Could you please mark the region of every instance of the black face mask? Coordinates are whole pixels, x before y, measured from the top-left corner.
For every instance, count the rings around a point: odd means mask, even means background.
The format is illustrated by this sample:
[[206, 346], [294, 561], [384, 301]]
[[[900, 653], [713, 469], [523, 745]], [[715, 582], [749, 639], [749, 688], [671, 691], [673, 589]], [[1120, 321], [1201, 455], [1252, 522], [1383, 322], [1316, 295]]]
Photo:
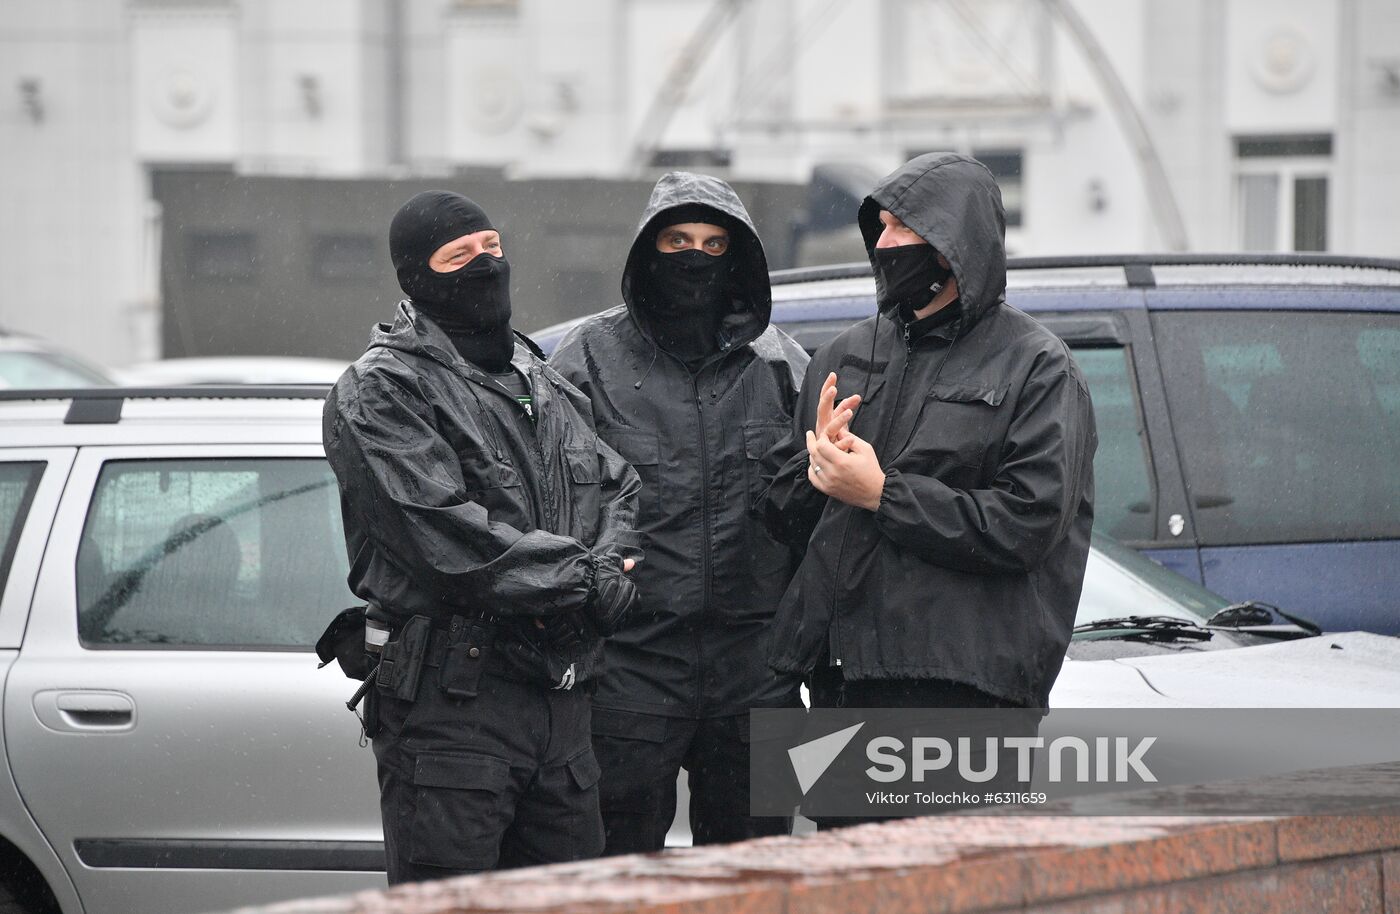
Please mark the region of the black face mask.
[[930, 244], [912, 244], [888, 248], [874, 248], [872, 259], [875, 270], [877, 289], [877, 302], [882, 310], [902, 308], [908, 311], [916, 311], [927, 306], [953, 276], [952, 268], [942, 266], [938, 260], [938, 251]]
[[420, 312], [444, 330], [465, 359], [491, 371], [505, 370], [513, 353], [514, 339], [510, 326], [510, 266], [504, 257], [481, 252], [461, 268], [441, 274], [427, 264], [434, 253], [443, 245], [463, 236], [494, 228], [480, 206], [460, 194], [444, 191], [427, 191], [414, 196], [401, 207], [390, 226], [390, 251], [401, 287]]
[[508, 325], [511, 317], [510, 282], [510, 266], [504, 256], [495, 256], [484, 252], [478, 254], [465, 265], [451, 272], [439, 273], [428, 267], [414, 271], [407, 277], [400, 271], [401, 284], [417, 306], [448, 333], [483, 333]]
[[659, 317], [675, 318], [691, 315], [698, 317], [718, 318], [727, 311], [730, 298], [730, 258], [728, 254], [715, 256], [695, 249], [671, 253], [655, 253], [647, 264], [648, 278], [646, 300], [648, 310]]

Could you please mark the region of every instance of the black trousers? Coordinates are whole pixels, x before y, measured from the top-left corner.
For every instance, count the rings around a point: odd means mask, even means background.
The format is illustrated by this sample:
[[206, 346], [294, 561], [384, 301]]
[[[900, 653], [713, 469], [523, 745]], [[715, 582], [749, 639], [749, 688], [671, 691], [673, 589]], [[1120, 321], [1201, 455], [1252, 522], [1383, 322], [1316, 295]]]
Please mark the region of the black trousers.
[[[1036, 736], [1041, 718], [1040, 712], [989, 694], [967, 684], [941, 679], [883, 679], [845, 680], [840, 667], [830, 666], [822, 662], [814, 669], [809, 681], [812, 708], [880, 708], [1019, 709], [1025, 713], [1006, 718], [1004, 736]], [[1019, 789], [1014, 777], [1015, 768], [1014, 755], [1006, 752], [999, 765], [1000, 779], [983, 786], [992, 789]], [[875, 822], [888, 821], [890, 817], [814, 817], [819, 829], [825, 830]], [[948, 806], [945, 811], [956, 812], [958, 807]]]
[[969, 685], [944, 679], [877, 679], [845, 680], [840, 667], [820, 663], [812, 672], [809, 683], [811, 705], [815, 708], [849, 707], [854, 708], [1018, 708], [1022, 706], [989, 694]]
[[690, 794], [689, 817], [695, 845], [729, 842], [792, 832], [792, 817], [750, 817], [748, 714], [700, 720], [667, 717], [604, 709], [593, 709], [593, 743], [602, 772], [600, 799], [607, 855], [660, 851], [676, 812], [676, 784], [680, 769], [687, 770]]
[[589, 697], [579, 689], [564, 691], [483, 673], [476, 698], [454, 699], [440, 691], [435, 668], [425, 669], [415, 701], [401, 701], [382, 691], [378, 695], [380, 728], [372, 743], [378, 766], [389, 884], [416, 882], [490, 870], [592, 858], [603, 851], [603, 833], [598, 802], [599, 769], [590, 742]]

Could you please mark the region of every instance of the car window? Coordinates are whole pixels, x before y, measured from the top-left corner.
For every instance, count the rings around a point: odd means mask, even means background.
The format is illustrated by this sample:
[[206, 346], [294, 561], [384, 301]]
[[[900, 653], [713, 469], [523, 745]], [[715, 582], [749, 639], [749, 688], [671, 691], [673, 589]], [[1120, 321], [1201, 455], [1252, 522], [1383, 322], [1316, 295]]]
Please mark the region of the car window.
[[318, 459], [200, 459], [108, 462], [101, 471], [82, 537], [76, 566], [80, 636], [86, 646], [158, 645], [309, 648], [336, 611], [355, 602], [345, 583], [348, 568], [343, 543], [337, 487], [326, 462]]
[[[1091, 392], [1100, 442], [1094, 461], [1095, 481], [1095, 529], [1127, 542], [1151, 541], [1155, 531], [1155, 495], [1154, 480], [1142, 415], [1128, 351], [1121, 346], [1076, 347], [1073, 352]], [[849, 322], [814, 321], [786, 323], [782, 327], [810, 353], [849, 326]]]
[[1144, 541], [1152, 539], [1154, 532], [1155, 495], [1142, 416], [1127, 351], [1121, 347], [1075, 348], [1074, 357], [1084, 375], [1092, 398], [1099, 441], [1094, 461], [1095, 502], [1095, 530], [1125, 541]]
[[1173, 421], [1193, 503], [1198, 537], [1206, 545], [1356, 540], [1400, 537], [1400, 407], [1400, 315], [1285, 312], [1158, 312], [1154, 322]]
[[784, 323], [781, 328], [811, 356], [823, 345], [851, 326], [853, 322], [848, 320], [839, 321], [809, 321]]
[[1228, 600], [1169, 570], [1108, 537], [1095, 533], [1074, 624], [1081, 625], [1101, 620], [1135, 615], [1150, 616], [1170, 616], [1198, 622], [1204, 621], [1229, 604]]
[[107, 379], [73, 360], [57, 353], [10, 351], [0, 353], [0, 388], [74, 388], [106, 385], [110, 383]]
[[0, 595], [3, 595], [5, 587], [27, 514], [45, 464], [38, 462], [21, 463], [0, 463]]

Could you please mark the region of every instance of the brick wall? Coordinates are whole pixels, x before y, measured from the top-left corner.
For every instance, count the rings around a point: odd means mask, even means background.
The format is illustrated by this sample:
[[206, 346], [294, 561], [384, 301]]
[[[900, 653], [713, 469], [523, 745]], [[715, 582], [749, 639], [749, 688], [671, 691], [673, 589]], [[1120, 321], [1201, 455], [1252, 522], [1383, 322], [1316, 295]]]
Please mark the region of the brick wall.
[[[475, 912], [702, 914], [903, 914], [915, 912], [1043, 912], [1047, 914], [1117, 914], [1171, 912], [1400, 914], [1400, 806], [1389, 805], [1346, 816], [951, 816], [903, 820], [815, 834], [497, 873], [344, 897], [288, 903], [257, 909], [256, 914], [453, 914]], [[1378, 771], [1396, 778], [1397, 765], [1352, 770], [1364, 782]], [[1191, 792], [1176, 791], [1177, 807], [1189, 809]]]

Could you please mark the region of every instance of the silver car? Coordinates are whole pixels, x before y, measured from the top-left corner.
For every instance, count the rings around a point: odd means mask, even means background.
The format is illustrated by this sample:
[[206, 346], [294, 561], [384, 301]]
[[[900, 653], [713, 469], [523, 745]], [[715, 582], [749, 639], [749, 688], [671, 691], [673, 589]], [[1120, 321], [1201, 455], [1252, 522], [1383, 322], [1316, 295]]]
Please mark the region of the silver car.
[[[3, 684], [3, 750], [8, 763], [0, 782], [0, 911], [199, 912], [384, 885], [374, 761], [345, 702], [355, 686], [333, 667], [319, 671], [310, 646], [332, 615], [351, 604], [337, 490], [320, 448], [321, 389], [199, 389], [164, 391], [98, 390], [74, 400], [0, 391], [0, 680]], [[1144, 637], [1128, 623], [1103, 623], [1108, 616], [1149, 615], [1199, 627], [1226, 602], [1110, 543], [1093, 553], [1080, 620], [1090, 626], [1071, 654], [1051, 701], [1059, 707], [1159, 701], [1181, 682], [1177, 704], [1293, 703], [1400, 704], [1400, 641], [1370, 634], [1340, 635], [1358, 650], [1332, 651], [1286, 620], [1215, 625], [1205, 638]], [[1236, 674], [1215, 696], [1204, 692], [1211, 670]], [[1298, 685], [1326, 676], [1328, 691]], [[1246, 687], [1254, 669], [1261, 687]]]
[[105, 370], [40, 338], [0, 330], [0, 389], [75, 388], [110, 385], [114, 382]]

